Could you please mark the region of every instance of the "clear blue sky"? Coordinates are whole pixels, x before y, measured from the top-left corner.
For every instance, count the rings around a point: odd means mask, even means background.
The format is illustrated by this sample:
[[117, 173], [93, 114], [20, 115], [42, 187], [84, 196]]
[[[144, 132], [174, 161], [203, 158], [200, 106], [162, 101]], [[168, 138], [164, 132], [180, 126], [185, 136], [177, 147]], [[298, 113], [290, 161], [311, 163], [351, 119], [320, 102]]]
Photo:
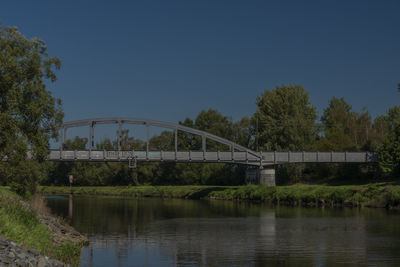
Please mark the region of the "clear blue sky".
[[385, 113], [388, 108], [400, 103], [400, 94], [396, 90], [400, 77], [400, 1], [231, 1], [59, 1], [32, 1], [6, 0], [1, 3], [0, 16], [3, 26], [17, 26], [26, 37], [39, 37], [47, 43], [49, 54], [60, 57], [64, 66], [58, 73], [58, 81], [49, 87], [55, 96], [62, 99], [66, 121], [85, 118], [121, 116], [145, 118], [175, 122], [194, 116], [203, 109], [214, 108], [236, 120], [244, 116], [250, 116], [255, 110], [255, 100], [266, 88], [271, 89], [280, 84], [301, 84], [309, 91], [311, 101], [321, 112], [332, 96], [343, 97], [359, 112], [365, 106], [373, 116]]

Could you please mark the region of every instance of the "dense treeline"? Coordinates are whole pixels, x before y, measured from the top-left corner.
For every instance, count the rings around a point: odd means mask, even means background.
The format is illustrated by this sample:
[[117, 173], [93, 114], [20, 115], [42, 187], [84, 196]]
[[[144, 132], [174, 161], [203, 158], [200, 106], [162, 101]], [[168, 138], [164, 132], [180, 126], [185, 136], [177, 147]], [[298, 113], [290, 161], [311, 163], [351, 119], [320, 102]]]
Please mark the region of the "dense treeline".
[[[44, 162], [51, 138], [57, 138], [57, 128], [62, 122], [63, 115], [60, 100], [53, 97], [46, 87], [46, 78], [53, 83], [56, 79], [54, 69], [59, 69], [61, 63], [58, 58], [48, 56], [44, 42], [36, 38], [28, 40], [14, 27], [0, 27], [0, 158], [8, 160], [0, 162], [0, 184], [11, 184], [21, 193], [27, 190], [34, 191], [37, 183], [59, 185], [66, 184], [68, 175], [73, 174], [76, 184], [83, 185], [196, 184], [230, 185], [243, 184], [245, 167], [231, 164], [173, 163], [151, 163], [139, 164], [138, 169], [130, 169], [126, 163], [90, 163], [86, 162], [66, 163]], [[380, 153], [380, 164], [361, 165], [355, 164], [294, 164], [277, 166], [278, 182], [284, 184], [299, 182], [324, 183], [342, 182], [343, 180], [362, 183], [372, 179], [393, 178], [398, 177], [400, 172], [400, 105], [389, 108], [387, 113], [373, 119], [366, 109], [357, 113], [344, 98], [332, 98], [319, 118], [316, 108], [310, 102], [308, 93], [301, 85], [281, 85], [272, 90], [267, 90], [255, 100], [256, 110], [252, 116], [233, 122], [226, 116], [213, 109], [201, 111], [194, 120], [187, 118], [179, 123], [183, 125], [215, 134], [257, 151], [287, 150], [292, 151], [376, 151]], [[173, 132], [165, 131], [150, 140], [150, 150], [173, 150]], [[201, 146], [201, 137], [179, 132], [178, 150], [198, 150]], [[130, 136], [128, 130], [124, 130], [122, 144], [124, 150], [143, 150], [147, 144], [141, 140]], [[87, 144], [88, 139], [76, 137], [65, 144], [70, 149], [83, 149]], [[108, 139], [96, 144], [97, 149], [116, 149], [116, 143]], [[223, 145], [209, 141], [207, 150], [222, 150], [227, 149]], [[33, 159], [28, 161], [25, 156], [29, 148], [32, 152]]]
[[[256, 99], [257, 109], [251, 118], [245, 117], [236, 122], [231, 122], [228, 117], [213, 109], [201, 111], [194, 120], [187, 118], [179, 124], [206, 131], [233, 141], [244, 146], [261, 151], [379, 151], [382, 155], [380, 167], [376, 164], [365, 165], [357, 164], [297, 164], [277, 166], [278, 182], [283, 185], [298, 182], [321, 183], [341, 183], [345, 182], [361, 183], [386, 177], [398, 175], [398, 158], [396, 158], [396, 142], [399, 144], [400, 106], [391, 107], [386, 114], [372, 119], [367, 110], [356, 112], [344, 98], [332, 98], [319, 118], [316, 109], [309, 101], [308, 92], [298, 85], [288, 86], [283, 85], [266, 91]], [[126, 163], [93, 163], [83, 162], [65, 163], [48, 163], [49, 171], [42, 183], [47, 184], [63, 185], [67, 183], [67, 174], [73, 174], [76, 185], [137, 185], [150, 184], [165, 185], [169, 184], [226, 185], [244, 184], [245, 166], [228, 164], [178, 163], [140, 163], [137, 169], [130, 169]], [[174, 150], [174, 137], [172, 131], [165, 131], [150, 140], [150, 150]], [[179, 150], [201, 150], [201, 137], [179, 132], [178, 144]], [[143, 141], [129, 136], [129, 130], [123, 130], [122, 150], [144, 150], [147, 144]], [[68, 149], [85, 149], [88, 139], [76, 137], [65, 144]], [[117, 150], [116, 141], [106, 139], [96, 145], [96, 149]], [[220, 144], [209, 142], [206, 149], [213, 151], [229, 149]]]

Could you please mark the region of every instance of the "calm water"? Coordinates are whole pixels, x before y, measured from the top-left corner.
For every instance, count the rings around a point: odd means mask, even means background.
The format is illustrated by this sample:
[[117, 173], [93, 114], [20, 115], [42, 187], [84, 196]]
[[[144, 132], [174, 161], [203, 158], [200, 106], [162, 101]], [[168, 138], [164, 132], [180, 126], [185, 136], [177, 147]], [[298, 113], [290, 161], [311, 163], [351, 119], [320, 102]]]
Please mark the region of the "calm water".
[[89, 237], [90, 245], [83, 250], [81, 266], [400, 266], [400, 213], [391, 213], [381, 209], [338, 209], [274, 207], [260, 204], [237, 203], [225, 201], [209, 201], [151, 198], [143, 199], [95, 197], [71, 197], [48, 197], [48, 205], [55, 214], [65, 217], [76, 229]]

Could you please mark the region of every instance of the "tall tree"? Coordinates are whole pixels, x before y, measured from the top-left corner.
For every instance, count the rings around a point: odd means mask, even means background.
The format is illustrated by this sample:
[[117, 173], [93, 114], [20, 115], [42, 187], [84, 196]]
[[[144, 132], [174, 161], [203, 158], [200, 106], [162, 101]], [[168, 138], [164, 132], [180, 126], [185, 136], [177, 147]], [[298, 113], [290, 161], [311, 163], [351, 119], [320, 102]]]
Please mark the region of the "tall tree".
[[385, 139], [382, 147], [379, 152], [380, 160], [379, 164], [381, 168], [384, 172], [391, 173], [395, 175], [400, 175], [400, 125], [397, 125], [388, 135]]
[[[4, 27], [0, 25], [0, 150], [0, 158], [8, 157], [8, 172], [21, 181], [26, 183], [25, 174], [19, 172], [26, 159], [26, 150], [31, 149], [34, 159], [39, 162], [44, 160], [48, 152], [49, 139], [57, 137], [57, 127], [61, 124], [63, 116], [60, 100], [53, 97], [50, 91], [46, 89], [45, 79], [55, 82], [56, 76], [53, 69], [60, 69], [61, 61], [56, 57], [49, 57], [46, 51], [46, 44], [38, 38], [28, 39], [24, 36], [14, 27]], [[28, 178], [30, 184], [34, 183], [36, 178]]]
[[[212, 109], [204, 110], [199, 113], [196, 118], [194, 126], [195, 128], [215, 135], [223, 138], [230, 139], [232, 138], [232, 124], [228, 118], [216, 110]], [[217, 151], [215, 150], [219, 150], [230, 149], [225, 146], [211, 140], [207, 140], [207, 149]]]
[[252, 116], [253, 127], [257, 130], [256, 135], [260, 150], [294, 150], [299, 151], [309, 149], [313, 144], [316, 138], [316, 134], [315, 121], [317, 117], [316, 108], [310, 104], [308, 93], [301, 85], [278, 86], [273, 90], [265, 90], [261, 97], [257, 97], [256, 103], [258, 107], [256, 113]]
[[400, 106], [396, 106], [389, 108], [387, 114], [378, 116], [374, 120], [372, 127], [372, 134], [371, 139], [372, 147], [371, 151], [377, 151], [383, 146], [384, 140], [390, 132], [394, 131], [394, 130], [400, 123]]
[[329, 101], [329, 106], [325, 109], [321, 118], [321, 121], [323, 125], [324, 133], [324, 138], [321, 139], [318, 145], [318, 149], [322, 150], [333, 151], [341, 151], [352, 150], [357, 149], [357, 138], [355, 134], [355, 127], [358, 114], [352, 111], [352, 106], [345, 101], [344, 98], [338, 98], [334, 97]]
[[[212, 109], [207, 110], [202, 110], [196, 117], [195, 122], [189, 118], [187, 118], [179, 124], [192, 128], [200, 130], [228, 139], [232, 139], [232, 124], [228, 118], [216, 110]], [[186, 150], [200, 150], [201, 148], [202, 141], [201, 137], [197, 135], [193, 135], [189, 133], [182, 132], [178, 132], [178, 148]], [[207, 140], [207, 150], [221, 150], [228, 149], [224, 146], [211, 140]]]
[[[265, 90], [261, 97], [257, 97], [256, 103], [258, 107], [252, 118], [253, 129], [255, 130], [256, 149], [263, 150], [286, 150], [299, 151], [311, 149], [317, 137], [317, 129], [314, 124], [317, 117], [316, 109], [310, 102], [308, 93], [301, 85], [283, 85], [277, 87], [273, 90]], [[304, 165], [300, 164], [292, 164], [294, 165], [277, 166], [277, 175], [281, 183], [296, 182], [302, 173]]]
[[387, 128], [388, 126], [389, 131], [393, 131], [399, 124], [400, 126], [400, 106], [396, 105], [396, 106], [389, 108], [389, 109], [386, 116]]
[[228, 138], [231, 136], [231, 123], [228, 118], [216, 110], [212, 109], [207, 110], [202, 110], [197, 116], [195, 120], [195, 128], [208, 132], [221, 137]]

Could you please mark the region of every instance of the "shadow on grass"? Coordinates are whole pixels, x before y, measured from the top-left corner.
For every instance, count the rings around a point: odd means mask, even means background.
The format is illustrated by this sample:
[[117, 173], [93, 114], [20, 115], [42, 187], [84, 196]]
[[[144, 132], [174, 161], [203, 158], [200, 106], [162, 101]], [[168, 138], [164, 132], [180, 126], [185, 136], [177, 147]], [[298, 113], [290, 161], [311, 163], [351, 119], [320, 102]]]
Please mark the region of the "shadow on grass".
[[372, 179], [357, 179], [345, 178], [339, 179], [335, 178], [337, 179], [332, 179], [324, 182], [327, 185], [333, 186], [348, 185], [358, 185], [375, 184], [379, 184], [383, 186], [390, 185], [400, 185], [400, 180], [391, 178], [382, 178], [376, 179], [378, 178]]
[[226, 187], [206, 187], [208, 188], [201, 189], [195, 192], [188, 193], [185, 197], [185, 198], [190, 199], [199, 199], [207, 197], [211, 192], [218, 191], [222, 191], [228, 188]]

